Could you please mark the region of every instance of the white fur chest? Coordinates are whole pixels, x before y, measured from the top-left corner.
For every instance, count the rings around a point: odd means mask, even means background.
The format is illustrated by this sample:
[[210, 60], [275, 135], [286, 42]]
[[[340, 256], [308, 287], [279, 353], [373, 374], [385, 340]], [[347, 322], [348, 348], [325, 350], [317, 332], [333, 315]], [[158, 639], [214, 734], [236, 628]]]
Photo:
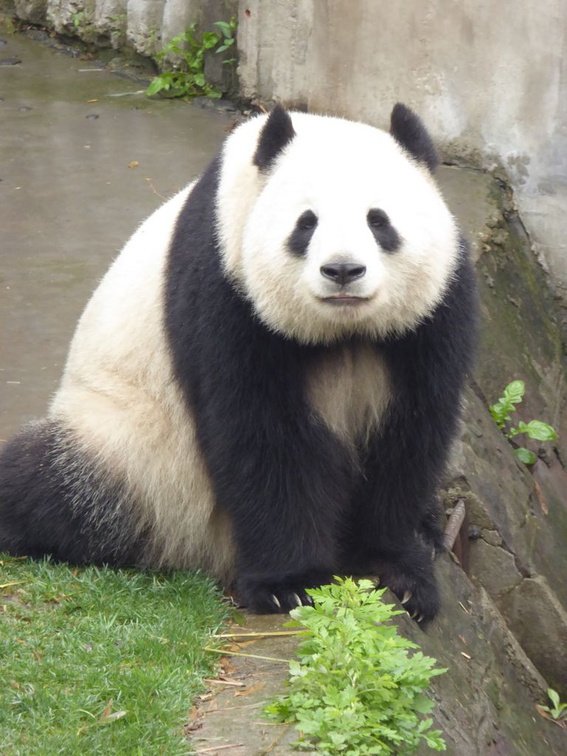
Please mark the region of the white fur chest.
[[353, 447], [366, 443], [370, 435], [379, 425], [386, 409], [391, 395], [389, 372], [383, 358], [371, 345], [355, 344], [330, 347], [314, 361], [310, 368], [307, 378], [307, 396], [310, 404], [321, 419], [344, 442]]

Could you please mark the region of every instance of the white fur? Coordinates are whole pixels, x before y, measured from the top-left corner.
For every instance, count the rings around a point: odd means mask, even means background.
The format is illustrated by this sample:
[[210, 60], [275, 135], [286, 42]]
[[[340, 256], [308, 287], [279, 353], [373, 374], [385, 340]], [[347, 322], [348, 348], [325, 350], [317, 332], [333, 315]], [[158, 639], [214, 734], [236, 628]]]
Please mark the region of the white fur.
[[[88, 452], [126, 480], [139, 509], [136, 513], [140, 532], [147, 526], [153, 537], [149, 552], [140, 560], [150, 564], [183, 568], [200, 567], [223, 578], [229, 576], [233, 570], [234, 550], [226, 516], [215, 508], [211, 485], [196, 438], [194, 424], [173, 374], [163, 323], [162, 289], [167, 252], [176, 219], [192, 186], [177, 195], [148, 218], [132, 237], [95, 292], [79, 322], [72, 344], [61, 386], [51, 405], [50, 415], [72, 429]], [[186, 466], [180, 460], [191, 460]]]
[[390, 378], [383, 360], [370, 345], [357, 344], [351, 345], [332, 346], [321, 355], [313, 366], [308, 377], [307, 394], [309, 402], [318, 415], [325, 423], [353, 452], [367, 441], [371, 433], [377, 429], [384, 414], [391, 395]]
[[[266, 117], [260, 117], [243, 125], [227, 140], [223, 160], [223, 175], [218, 199], [219, 229], [225, 268], [250, 299], [259, 317], [273, 330], [308, 343], [328, 343], [356, 334], [378, 337], [414, 328], [441, 300], [455, 266], [458, 247], [458, 229], [433, 180], [425, 170], [410, 159], [389, 134], [366, 125], [335, 118], [292, 113], [292, 120], [297, 136], [288, 144], [266, 177], [250, 164], [250, 142], [255, 145]], [[366, 265], [366, 275], [352, 284], [347, 293], [369, 300], [350, 307], [338, 307], [320, 300], [333, 294], [335, 286], [320, 274], [321, 265], [339, 261]], [[366, 220], [367, 212], [374, 207], [385, 211], [403, 240], [401, 248], [391, 255], [379, 249]], [[319, 220], [305, 259], [292, 256], [285, 246], [299, 216], [310, 208]]]

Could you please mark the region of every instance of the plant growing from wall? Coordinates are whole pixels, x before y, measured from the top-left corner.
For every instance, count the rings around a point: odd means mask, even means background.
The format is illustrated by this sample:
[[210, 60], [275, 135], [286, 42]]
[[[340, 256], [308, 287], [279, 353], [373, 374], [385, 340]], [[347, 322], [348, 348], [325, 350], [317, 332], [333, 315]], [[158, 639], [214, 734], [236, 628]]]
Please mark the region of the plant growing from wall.
[[[169, 97], [193, 98], [199, 96], [219, 98], [223, 91], [206, 80], [204, 69], [205, 53], [214, 50], [215, 54], [220, 54], [234, 46], [236, 37], [236, 20], [232, 17], [229, 22], [217, 22], [213, 24], [218, 30], [203, 33], [200, 37], [196, 32], [196, 24], [192, 24], [184, 33], [173, 38], [155, 57], [161, 63], [172, 60], [174, 61], [172, 69], [164, 71], [153, 79], [146, 91], [146, 95], [151, 96], [159, 94]], [[235, 59], [224, 60], [224, 64], [235, 64]]]
[[266, 707], [267, 713], [281, 722], [293, 723], [301, 734], [294, 747], [326, 755], [368, 756], [372, 754], [411, 754], [423, 740], [432, 750], [446, 750], [440, 731], [431, 729], [432, 720], [425, 716], [431, 712], [434, 704], [425, 693], [432, 677], [446, 670], [433, 668], [435, 660], [418, 651], [408, 652], [419, 647], [398, 635], [396, 627], [388, 623], [394, 615], [403, 613], [382, 602], [383, 590], [377, 590], [370, 580], [336, 579], [336, 583], [308, 591], [314, 606], [303, 606], [292, 611], [290, 626], [302, 627], [305, 638], [298, 650], [298, 660], [291, 660], [288, 693]]
[[71, 18], [75, 29], [79, 29], [85, 24], [87, 15], [85, 11], [80, 11], [72, 14]]
[[[512, 427], [508, 425], [511, 421], [510, 413], [516, 411], [516, 405], [522, 403], [525, 392], [525, 383], [520, 380], [514, 380], [505, 387], [503, 394], [496, 403], [489, 408], [492, 416], [498, 427], [509, 440], [520, 434], [526, 434], [529, 438], [541, 441], [551, 441], [558, 438], [556, 431], [548, 424], [539, 420], [533, 420], [528, 423], [520, 421], [517, 427]], [[522, 447], [513, 449], [516, 457], [526, 465], [532, 465], [537, 461], [534, 453]]]
[[94, 43], [98, 35], [98, 32], [96, 28], [93, 13], [85, 10], [74, 13], [71, 16], [73, 31], [79, 38], [88, 44]]
[[560, 702], [560, 696], [554, 689], [548, 688], [547, 693], [551, 706], [539, 705], [536, 707], [538, 711], [548, 718], [552, 719], [556, 722], [562, 724], [563, 726], [567, 725], [567, 703]]

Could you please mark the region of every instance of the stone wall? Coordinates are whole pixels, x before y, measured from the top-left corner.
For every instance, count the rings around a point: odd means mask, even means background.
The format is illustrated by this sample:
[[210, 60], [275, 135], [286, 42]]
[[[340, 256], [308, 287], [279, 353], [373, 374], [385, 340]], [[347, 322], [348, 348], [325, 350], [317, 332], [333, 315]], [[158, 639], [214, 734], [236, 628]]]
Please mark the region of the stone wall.
[[60, 33], [71, 34], [101, 46], [108, 45], [118, 48], [127, 46], [144, 55], [153, 55], [174, 36], [183, 33], [194, 21], [202, 28], [210, 28], [213, 21], [226, 20], [237, 14], [237, 0], [0, 0], [0, 10], [32, 23], [46, 25]]

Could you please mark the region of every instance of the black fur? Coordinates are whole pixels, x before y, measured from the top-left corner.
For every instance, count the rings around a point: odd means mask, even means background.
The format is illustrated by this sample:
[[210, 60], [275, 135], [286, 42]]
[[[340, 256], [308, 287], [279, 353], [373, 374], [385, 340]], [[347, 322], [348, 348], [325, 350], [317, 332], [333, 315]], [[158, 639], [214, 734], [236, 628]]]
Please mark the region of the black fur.
[[71, 432], [48, 420], [27, 426], [4, 447], [0, 456], [0, 551], [7, 550], [12, 554], [39, 557], [47, 555], [76, 564], [113, 564], [118, 566], [135, 565], [144, 551], [143, 537], [137, 537], [129, 509], [129, 500], [125, 487], [105, 470], [101, 470], [81, 448]]
[[409, 590], [413, 595], [406, 607], [429, 620], [438, 612], [439, 600], [432, 567], [432, 552], [442, 541], [435, 519], [435, 493], [456, 428], [463, 382], [474, 346], [475, 281], [464, 244], [457, 272], [442, 305], [413, 332], [373, 345], [386, 357], [396, 394], [382, 429], [356, 459], [314, 415], [305, 399], [305, 379], [311, 363], [325, 347], [307, 347], [270, 331], [255, 317], [252, 306], [223, 275], [215, 228], [214, 202], [220, 165], [217, 159], [201, 178], [180, 216], [172, 244], [166, 296], [166, 321], [177, 379], [197, 420], [198, 436], [212, 479], [218, 504], [231, 514], [239, 557], [237, 587], [243, 601], [254, 611], [277, 611], [272, 596], [276, 595], [283, 612], [293, 606], [293, 595], [341, 570], [358, 573], [379, 570], [383, 580], [401, 597]]
[[416, 114], [406, 106], [401, 103], [397, 103], [392, 110], [391, 117], [390, 133], [407, 152], [418, 161], [424, 163], [433, 174], [439, 163], [437, 152], [429, 134]]
[[284, 108], [278, 103], [270, 114], [261, 132], [257, 148], [252, 162], [262, 171], [268, 171], [272, 166], [274, 162], [284, 148], [295, 136], [295, 132], [290, 116]]
[[367, 222], [379, 245], [385, 252], [392, 253], [397, 251], [401, 245], [401, 240], [400, 236], [396, 230], [391, 224], [389, 217], [383, 210], [377, 209], [371, 209], [367, 215]]
[[288, 240], [287, 246], [291, 253], [299, 257], [305, 257], [309, 244], [317, 226], [317, 216], [310, 210], [306, 210], [299, 218], [293, 231]]

